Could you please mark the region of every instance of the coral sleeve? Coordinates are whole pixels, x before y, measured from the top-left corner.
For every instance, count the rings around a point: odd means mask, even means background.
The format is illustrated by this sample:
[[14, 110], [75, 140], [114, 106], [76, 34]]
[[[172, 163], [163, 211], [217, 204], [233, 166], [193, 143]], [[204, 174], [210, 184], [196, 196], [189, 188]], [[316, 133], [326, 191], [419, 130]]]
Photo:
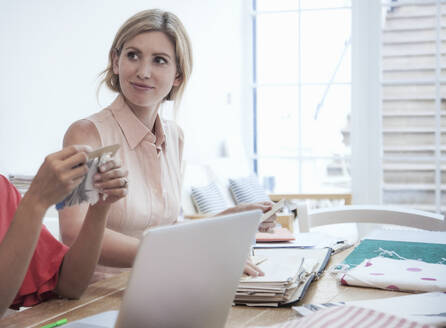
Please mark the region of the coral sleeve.
[[[43, 301], [57, 296], [54, 291], [57, 285], [59, 274], [59, 269], [62, 264], [64, 256], [69, 248], [60, 242], [43, 226], [39, 238], [38, 242], [29, 266], [23, 282], [10, 308], [18, 309], [21, 306], [33, 306]], [[5, 177], [0, 175], [0, 242], [2, 241], [10, 225], [21, 198], [20, 194], [17, 190]]]

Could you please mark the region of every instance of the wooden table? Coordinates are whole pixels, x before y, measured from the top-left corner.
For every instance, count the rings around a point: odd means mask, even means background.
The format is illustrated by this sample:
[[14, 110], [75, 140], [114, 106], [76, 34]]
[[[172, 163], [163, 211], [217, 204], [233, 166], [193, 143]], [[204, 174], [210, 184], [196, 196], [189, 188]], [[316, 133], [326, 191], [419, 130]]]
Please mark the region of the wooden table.
[[[119, 309], [124, 290], [129, 276], [128, 272], [93, 284], [89, 286], [83, 296], [78, 300], [57, 299], [42, 303], [30, 309], [10, 315], [0, 321], [0, 327], [38, 327], [65, 318], [70, 322], [105, 311]], [[394, 296], [402, 296], [401, 292], [386, 291], [377, 289], [341, 286], [330, 273], [324, 273], [319, 280], [312, 283], [305, 296], [304, 303], [320, 303], [382, 298]], [[263, 308], [239, 306], [233, 306], [230, 311], [226, 327], [241, 327], [266, 326], [287, 321], [295, 317], [294, 311], [289, 308]], [[334, 264], [339, 263], [352, 251], [349, 249], [333, 256], [330, 260], [328, 267]]]

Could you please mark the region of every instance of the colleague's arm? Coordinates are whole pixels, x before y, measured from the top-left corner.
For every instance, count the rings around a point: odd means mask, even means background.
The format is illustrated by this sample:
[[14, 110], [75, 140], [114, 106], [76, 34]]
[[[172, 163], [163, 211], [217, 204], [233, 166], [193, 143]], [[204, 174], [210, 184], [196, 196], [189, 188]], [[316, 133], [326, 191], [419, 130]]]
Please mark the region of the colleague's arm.
[[9, 228], [3, 240], [0, 244], [0, 317], [12, 303], [23, 281], [40, 235], [44, 215], [49, 206], [60, 201], [78, 185], [88, 170], [86, 164], [88, 147], [72, 146], [47, 156], [35, 177], [28, 191], [19, 204]]
[[[139, 245], [139, 239], [128, 236], [110, 229], [106, 228], [104, 232], [103, 242], [99, 260], [99, 264], [116, 267], [132, 267]], [[63, 242], [69, 246], [73, 245], [81, 230], [83, 222], [87, 218], [88, 205], [82, 205], [73, 206], [59, 211], [59, 221], [61, 234]], [[100, 138], [97, 130], [92, 122], [85, 120], [81, 120], [73, 124], [66, 133], [64, 139], [64, 147], [81, 142], [90, 146], [95, 149], [101, 146]]]
[[[231, 214], [251, 210], [260, 210], [265, 213], [272, 209], [274, 203], [269, 201], [263, 202], [250, 203], [240, 204], [229, 208], [217, 214], [217, 216]], [[275, 220], [277, 219], [276, 215], [272, 215], [271, 217], [264, 221], [260, 223], [259, 227], [259, 231], [265, 232], [268, 231], [275, 226]]]
[[86, 216], [78, 236], [70, 249], [65, 255], [56, 289], [57, 293], [63, 297], [74, 298], [80, 297], [83, 292], [87, 287], [96, 266], [100, 254], [101, 248], [107, 216], [110, 208], [110, 204], [126, 196], [127, 192], [127, 171], [122, 169], [118, 159], [113, 159], [100, 167], [100, 171], [95, 176], [98, 180], [95, 184], [107, 197], [98, 201], [95, 205], [89, 205]]

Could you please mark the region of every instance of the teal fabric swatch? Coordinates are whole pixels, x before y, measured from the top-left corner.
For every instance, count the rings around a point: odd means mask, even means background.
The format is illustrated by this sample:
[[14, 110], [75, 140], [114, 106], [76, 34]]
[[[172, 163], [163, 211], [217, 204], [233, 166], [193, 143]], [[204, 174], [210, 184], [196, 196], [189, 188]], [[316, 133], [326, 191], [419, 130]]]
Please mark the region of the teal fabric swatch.
[[396, 259], [400, 259], [400, 257], [388, 255], [387, 252], [383, 253], [380, 249], [397, 253], [401, 257], [413, 260], [420, 260], [429, 263], [437, 263], [446, 264], [446, 244], [440, 244], [417, 242], [396, 241], [365, 239], [360, 242], [360, 243], [347, 257], [342, 264], [347, 264], [351, 269], [361, 263], [366, 259], [377, 257], [381, 252], [384, 257]]

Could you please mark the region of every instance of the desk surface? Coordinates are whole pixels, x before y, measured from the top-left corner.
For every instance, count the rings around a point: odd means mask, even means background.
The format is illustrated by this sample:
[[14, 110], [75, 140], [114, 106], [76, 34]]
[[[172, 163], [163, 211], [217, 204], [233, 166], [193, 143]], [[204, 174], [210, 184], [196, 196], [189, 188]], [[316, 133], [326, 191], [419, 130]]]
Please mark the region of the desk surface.
[[[69, 322], [105, 311], [119, 309], [124, 290], [130, 273], [124, 273], [108, 279], [97, 282], [89, 286], [83, 296], [78, 300], [57, 299], [42, 303], [30, 309], [10, 315], [0, 321], [0, 327], [40, 327], [45, 324], [53, 322], [66, 317]], [[324, 273], [319, 280], [312, 283], [304, 299], [304, 303], [319, 303], [382, 298], [401, 295], [403, 293], [367, 288], [341, 286], [330, 274]], [[233, 306], [230, 311], [226, 327], [247, 327], [259, 325], [265, 326], [287, 321], [295, 316], [292, 308], [254, 308], [242, 306]], [[351, 249], [342, 252], [331, 257], [328, 267], [342, 261], [351, 251]]]

